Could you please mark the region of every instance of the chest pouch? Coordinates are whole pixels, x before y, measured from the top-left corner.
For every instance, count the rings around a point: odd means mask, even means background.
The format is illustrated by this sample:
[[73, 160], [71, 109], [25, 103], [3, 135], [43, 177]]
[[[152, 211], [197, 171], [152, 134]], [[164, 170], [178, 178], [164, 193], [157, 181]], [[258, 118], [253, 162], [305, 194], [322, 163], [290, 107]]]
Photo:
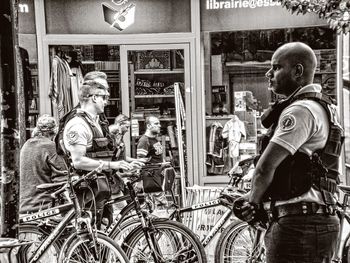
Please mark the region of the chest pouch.
[[287, 200], [301, 195], [306, 192], [311, 188], [312, 184], [312, 163], [309, 156], [306, 153], [297, 152], [292, 156], [288, 156], [279, 166], [276, 170], [274, 175], [274, 179], [268, 189], [264, 197], [264, 201], [275, 200], [275, 201], [282, 200]]

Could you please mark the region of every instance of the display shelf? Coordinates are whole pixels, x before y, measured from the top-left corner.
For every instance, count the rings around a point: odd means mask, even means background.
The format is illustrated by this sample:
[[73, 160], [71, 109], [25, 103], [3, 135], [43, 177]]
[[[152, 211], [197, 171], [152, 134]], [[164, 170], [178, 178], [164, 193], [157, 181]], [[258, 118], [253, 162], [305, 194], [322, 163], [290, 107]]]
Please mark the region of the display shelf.
[[159, 94], [156, 94], [152, 95], [135, 95], [135, 99], [153, 98], [174, 98], [174, 95], [167, 95]]
[[120, 98], [109, 98], [110, 101], [120, 101]]
[[164, 70], [155, 69], [153, 70], [138, 70], [133, 73], [136, 75], [141, 75], [158, 74], [184, 74], [184, 69], [180, 69], [168, 70], [164, 69]]
[[[159, 117], [159, 121], [174, 121], [177, 119], [174, 117]], [[140, 119], [137, 118], [133, 118], [141, 122], [143, 122], [147, 119], [144, 118]]]
[[[131, 136], [131, 154], [133, 157], [136, 153], [137, 143], [139, 138], [146, 131], [146, 125], [145, 121], [147, 116], [153, 115], [158, 117], [161, 125], [160, 141], [165, 149], [163, 159], [171, 159], [175, 163], [179, 162], [177, 154], [173, 153], [169, 137], [169, 130], [174, 134], [176, 129], [175, 106], [175, 96], [171, 91], [175, 82], [179, 82], [183, 83], [185, 79], [185, 69], [181, 67], [176, 68], [173, 66], [167, 67], [170, 62], [166, 61], [162, 58], [155, 56], [154, 59], [162, 64], [165, 67], [161, 69], [151, 68], [140, 68], [140, 64], [146, 67], [149, 63], [146, 61], [135, 61], [135, 64], [130, 64], [130, 109], [132, 113], [138, 112], [139, 113], [138, 117], [132, 116], [132, 120], [137, 120], [138, 126], [138, 133], [133, 134], [139, 136]], [[141, 59], [144, 58], [138, 54], [144, 51], [134, 51], [133, 56]], [[176, 134], [171, 135], [176, 137]]]

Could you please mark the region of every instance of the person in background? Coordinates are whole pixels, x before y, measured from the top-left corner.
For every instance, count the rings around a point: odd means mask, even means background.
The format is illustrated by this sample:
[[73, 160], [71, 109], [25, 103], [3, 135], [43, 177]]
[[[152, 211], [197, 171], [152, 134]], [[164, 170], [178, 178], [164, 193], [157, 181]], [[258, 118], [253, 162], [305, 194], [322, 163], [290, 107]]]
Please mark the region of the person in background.
[[137, 158], [147, 158], [149, 163], [163, 163], [163, 148], [162, 144], [158, 141], [157, 137], [160, 133], [161, 124], [158, 118], [154, 116], [150, 116], [146, 118], [146, 129], [145, 133], [139, 140], [137, 147]]
[[[126, 157], [124, 138], [125, 133], [129, 130], [130, 125], [130, 121], [128, 117], [123, 114], [119, 114], [115, 119], [113, 124], [109, 126], [109, 130], [112, 137], [114, 141], [115, 147], [114, 154], [111, 160], [124, 160], [132, 164], [134, 161], [143, 163], [147, 161], [147, 158], [140, 158], [138, 159], [127, 156]], [[113, 181], [111, 185], [112, 191], [112, 198], [115, 198], [124, 194], [128, 192], [123, 181], [119, 176], [115, 175], [113, 178]], [[113, 206], [114, 210], [119, 210], [125, 206], [126, 202], [114, 203]]]
[[[163, 152], [164, 150], [162, 144], [158, 141], [157, 137], [160, 133], [161, 126], [160, 121], [157, 117], [153, 116], [146, 117], [146, 129], [145, 133], [141, 137], [137, 145], [137, 158], [146, 158], [149, 163], [164, 163]], [[168, 203], [164, 191], [159, 193], [154, 193], [148, 196], [152, 199], [154, 197], [154, 205], [161, 207], [167, 207]]]
[[313, 83], [317, 62], [316, 56], [311, 48], [305, 44], [298, 42], [292, 42], [284, 45], [277, 49], [271, 60], [271, 67], [266, 74], [270, 87], [274, 93], [284, 95], [286, 99], [278, 103], [262, 117], [262, 125], [271, 128], [265, 139], [261, 156], [257, 163], [252, 182], [252, 190], [244, 197], [235, 201], [234, 208], [235, 215], [241, 219], [253, 224], [259, 221], [268, 221], [269, 225], [265, 235], [266, 257], [266, 262], [273, 263], [284, 263], [331, 262], [339, 235], [339, 219], [334, 210], [336, 202], [335, 195], [339, 178], [338, 166], [343, 132], [337, 120], [336, 108], [330, 97], [321, 93], [322, 89], [320, 85]]
[[21, 214], [35, 212], [50, 207], [52, 200], [49, 194], [42, 192], [36, 188], [36, 186], [45, 183], [51, 183], [63, 181], [67, 180], [66, 173], [67, 167], [62, 157], [57, 154], [56, 150], [56, 146], [53, 140], [57, 132], [57, 125], [55, 119], [48, 115], [42, 115], [38, 120], [35, 128], [32, 133], [32, 138], [26, 141], [20, 151], [20, 205], [19, 210]]

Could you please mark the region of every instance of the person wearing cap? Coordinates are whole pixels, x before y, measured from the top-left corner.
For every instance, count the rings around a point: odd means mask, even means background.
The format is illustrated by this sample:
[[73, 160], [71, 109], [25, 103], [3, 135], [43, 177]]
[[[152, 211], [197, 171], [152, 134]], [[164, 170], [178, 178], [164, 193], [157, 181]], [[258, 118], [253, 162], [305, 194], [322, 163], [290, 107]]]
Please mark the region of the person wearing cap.
[[53, 139], [57, 132], [57, 124], [54, 118], [48, 115], [42, 115], [38, 120], [35, 128], [32, 133], [32, 138], [26, 141], [21, 149], [20, 154], [20, 205], [19, 210], [21, 214], [35, 212], [49, 207], [52, 201], [49, 195], [36, 189], [36, 186], [45, 183], [49, 183], [58, 182], [66, 180], [66, 176], [65, 172], [67, 168], [63, 159], [57, 154], [55, 145]]

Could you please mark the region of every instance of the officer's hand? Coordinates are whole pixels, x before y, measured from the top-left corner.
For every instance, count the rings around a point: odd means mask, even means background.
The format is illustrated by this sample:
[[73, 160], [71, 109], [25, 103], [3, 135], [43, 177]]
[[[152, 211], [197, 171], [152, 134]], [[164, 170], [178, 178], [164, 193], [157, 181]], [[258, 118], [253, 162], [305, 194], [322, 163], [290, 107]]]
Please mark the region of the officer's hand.
[[236, 217], [240, 219], [249, 223], [250, 222], [255, 219], [255, 207], [247, 201], [245, 197], [240, 197], [234, 202], [233, 207], [233, 211]]
[[135, 160], [130, 163], [133, 167], [133, 169], [141, 169], [141, 167], [145, 165], [144, 162], [142, 162], [137, 159], [138, 160]]
[[133, 165], [131, 165], [131, 164], [127, 162], [122, 160], [123, 161], [118, 161], [110, 162], [111, 169], [117, 170], [120, 169], [127, 171], [129, 171], [133, 169]]

